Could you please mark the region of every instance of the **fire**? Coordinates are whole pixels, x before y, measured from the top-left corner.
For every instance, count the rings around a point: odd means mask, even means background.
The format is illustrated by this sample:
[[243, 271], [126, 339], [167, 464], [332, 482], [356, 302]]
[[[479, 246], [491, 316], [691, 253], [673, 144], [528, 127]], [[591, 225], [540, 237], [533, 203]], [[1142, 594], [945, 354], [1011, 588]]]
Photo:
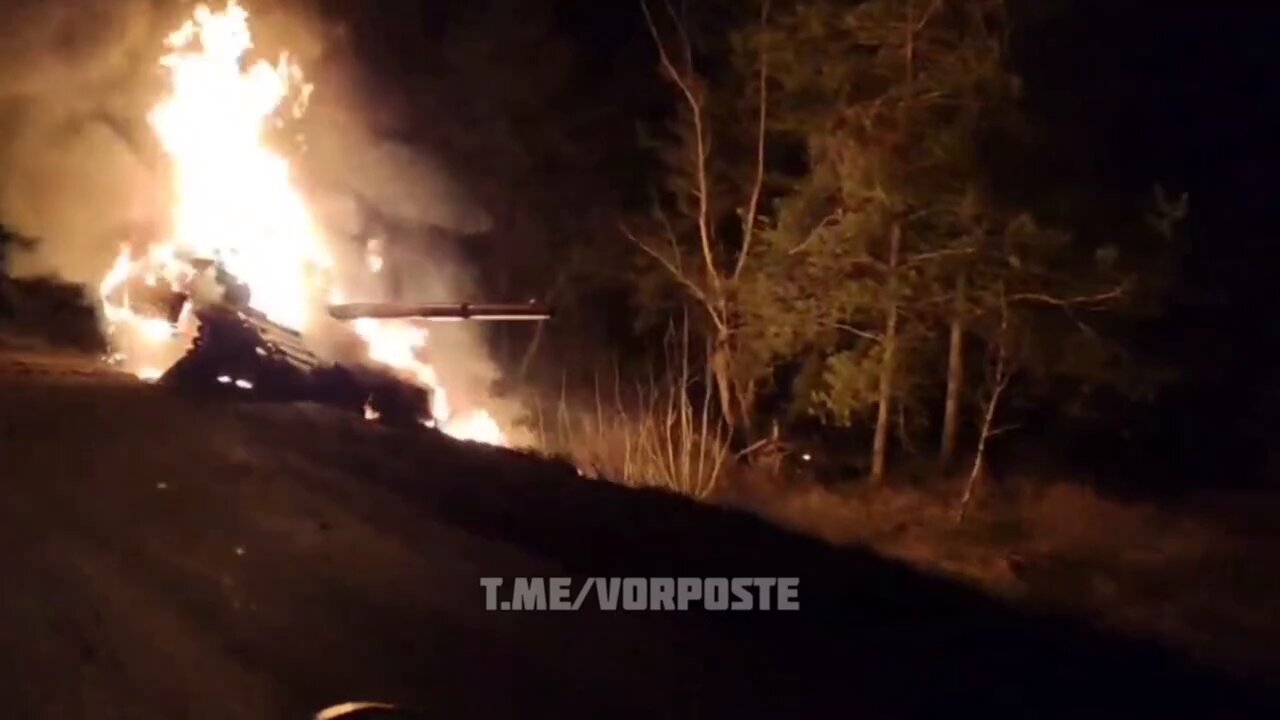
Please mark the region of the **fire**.
[[443, 424], [441, 428], [445, 433], [459, 439], [469, 440], [494, 445], [507, 445], [507, 437], [496, 421], [487, 411], [479, 410], [463, 415], [455, 416]]
[[429, 335], [428, 330], [411, 321], [395, 320], [380, 321], [362, 317], [354, 322], [354, 330], [367, 343], [370, 359], [396, 369], [413, 378], [421, 385], [432, 389], [431, 400], [431, 414], [434, 426], [455, 438], [499, 445], [507, 444], [506, 437], [497, 423], [486, 411], [480, 410], [456, 416], [449, 402], [447, 393], [431, 365], [419, 359], [418, 351], [426, 346]]
[[281, 325], [303, 330], [308, 323], [316, 274], [333, 263], [303, 198], [293, 184], [287, 160], [263, 142], [263, 130], [302, 73], [283, 54], [275, 65], [260, 60], [242, 72], [241, 60], [252, 47], [246, 10], [233, 3], [221, 14], [200, 6], [191, 20], [168, 38], [173, 51], [161, 60], [170, 77], [172, 92], [150, 113], [149, 120], [168, 155], [173, 159], [177, 201], [173, 213], [173, 234], [176, 244], [196, 257], [213, 258], [253, 290], [253, 306]]
[[381, 238], [370, 238], [366, 244], [366, 264], [370, 272], [375, 274], [380, 273], [385, 264], [385, 260], [383, 252], [383, 242]]
[[[273, 63], [261, 59], [246, 65], [246, 56], [253, 47], [248, 12], [232, 0], [222, 12], [198, 5], [189, 21], [167, 38], [168, 53], [159, 61], [169, 78], [169, 91], [147, 117], [171, 164], [174, 197], [168, 238], [139, 252], [126, 244], [98, 288], [116, 357], [142, 379], [154, 380], [184, 353], [194, 331], [189, 305], [170, 318], [130, 296], [130, 286], [165, 287], [200, 299], [219, 286], [208, 283], [210, 270], [193, 261], [214, 261], [250, 289], [249, 305], [275, 322], [306, 334], [313, 326], [325, 299], [344, 294], [332, 281], [333, 253], [293, 179], [287, 158], [267, 142], [266, 130], [287, 114], [297, 119], [305, 110], [311, 90], [298, 66], [284, 53]], [[443, 431], [463, 439], [504, 445], [506, 438], [495, 420], [482, 410], [455, 418], [433, 367], [421, 358], [429, 336], [426, 329], [410, 322], [369, 320], [357, 323], [352, 330], [366, 343], [369, 360], [392, 368], [431, 390], [433, 419]], [[384, 266], [382, 241], [374, 238], [367, 243], [367, 270], [377, 274]], [[248, 391], [251, 381], [227, 377], [218, 380]]]

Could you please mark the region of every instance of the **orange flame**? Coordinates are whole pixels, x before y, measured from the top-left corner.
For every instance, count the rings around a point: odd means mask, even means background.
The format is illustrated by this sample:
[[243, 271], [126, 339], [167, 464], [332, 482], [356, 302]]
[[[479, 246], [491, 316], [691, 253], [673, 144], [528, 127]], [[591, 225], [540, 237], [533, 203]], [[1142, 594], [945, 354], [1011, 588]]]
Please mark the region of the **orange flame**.
[[[128, 287], [133, 280], [187, 291], [196, 302], [218, 301], [217, 289], [189, 260], [214, 260], [251, 289], [250, 305], [281, 325], [306, 333], [313, 325], [325, 298], [342, 296], [329, 277], [334, 261], [324, 234], [294, 183], [288, 160], [267, 144], [263, 132], [283, 109], [299, 117], [312, 89], [286, 53], [273, 64], [261, 59], [244, 68], [245, 55], [253, 48], [248, 12], [232, 0], [221, 13], [199, 5], [186, 23], [167, 38], [168, 53], [159, 62], [167, 70], [171, 89], [147, 117], [172, 164], [175, 197], [169, 238], [137, 256], [125, 245], [100, 284], [99, 293], [117, 357], [139, 377], [154, 379], [183, 354], [193, 331], [188, 311], [175, 324], [135, 306]], [[504, 445], [502, 428], [483, 410], [456, 419], [433, 367], [421, 358], [428, 339], [426, 330], [410, 322], [369, 320], [356, 323], [353, 329], [367, 346], [369, 360], [391, 368], [432, 391], [431, 414], [443, 431], [459, 438]], [[382, 240], [367, 242], [367, 268], [375, 274], [383, 268]], [[227, 383], [248, 391], [252, 381], [227, 377]]]

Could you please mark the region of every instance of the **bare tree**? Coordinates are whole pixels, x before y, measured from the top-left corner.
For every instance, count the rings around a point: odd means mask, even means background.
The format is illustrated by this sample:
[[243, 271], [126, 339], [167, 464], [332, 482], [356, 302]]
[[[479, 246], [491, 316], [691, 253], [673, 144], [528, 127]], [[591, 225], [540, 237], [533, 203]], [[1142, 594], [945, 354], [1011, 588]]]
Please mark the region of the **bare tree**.
[[966, 515], [977, 484], [985, 469], [987, 446], [989, 439], [1000, 432], [993, 424], [1000, 404], [1001, 398], [1013, 375], [1014, 366], [1010, 361], [1009, 308], [1002, 284], [999, 291], [1000, 321], [999, 329], [993, 340], [995, 358], [989, 384], [991, 391], [985, 402], [980, 431], [974, 458], [957, 511], [957, 522], [962, 522]]
[[1037, 320], [1037, 316], [1029, 312], [1037, 306], [1048, 306], [1060, 311], [1087, 335], [1097, 338], [1097, 333], [1081, 318], [1080, 313], [1097, 312], [1113, 309], [1126, 299], [1127, 284], [1121, 282], [1093, 293], [1070, 296], [1059, 296], [1047, 291], [1007, 293], [1007, 282], [1003, 278], [995, 283], [993, 305], [998, 324], [988, 343], [988, 355], [993, 358], [988, 382], [989, 393], [984, 401], [974, 459], [957, 510], [957, 522], [963, 521], [971, 504], [976, 487], [985, 473], [990, 439], [1017, 426], [1013, 425], [996, 426], [996, 420], [1000, 414], [1001, 402], [1011, 381], [1026, 364], [1027, 358], [1024, 348]]
[[[735, 372], [735, 327], [738, 315], [733, 288], [749, 267], [752, 243], [758, 229], [759, 205], [763, 194], [769, 101], [767, 88], [768, 60], [762, 33], [758, 61], [758, 109], [755, 120], [754, 175], [746, 187], [745, 207], [741, 211], [741, 237], [736, 244], [718, 235], [717, 208], [738, 205], [731, 197], [715, 197], [717, 190], [713, 181], [713, 154], [717, 132], [711, 120], [710, 94], [694, 63], [694, 50], [685, 21], [666, 0], [662, 0], [663, 19], [672, 29], [665, 34], [660, 28], [647, 0], [640, 4], [645, 20], [656, 47], [663, 76], [673, 85], [687, 115], [689, 139], [678, 170], [689, 179], [695, 206], [692, 211], [693, 237], [678, 231], [664, 213], [660, 213], [660, 231], [644, 236], [624, 227], [626, 235], [665, 270], [687, 298], [704, 311], [709, 321], [711, 348], [709, 361], [721, 413], [734, 428], [749, 425], [754, 398], [754, 383], [739, 380]], [[767, 26], [770, 6], [767, 0], [761, 3], [759, 22], [762, 30]]]

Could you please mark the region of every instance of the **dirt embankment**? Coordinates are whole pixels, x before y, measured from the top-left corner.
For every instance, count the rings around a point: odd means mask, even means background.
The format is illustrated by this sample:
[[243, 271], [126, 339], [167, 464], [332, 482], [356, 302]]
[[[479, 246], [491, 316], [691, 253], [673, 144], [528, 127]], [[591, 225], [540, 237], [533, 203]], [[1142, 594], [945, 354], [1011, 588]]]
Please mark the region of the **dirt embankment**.
[[1175, 506], [1106, 497], [1078, 483], [1029, 476], [1010, 479], [1000, 489], [988, 489], [961, 524], [955, 514], [963, 479], [923, 487], [855, 488], [841, 491], [811, 486], [786, 488], [758, 482], [743, 486], [729, 502], [748, 508], [780, 524], [843, 545], [866, 546], [925, 570], [960, 579], [1016, 603], [1060, 611], [1128, 635], [1153, 639], [1240, 676], [1280, 686], [1280, 589], [1276, 573], [1280, 534], [1271, 519], [1280, 511], [1280, 498], [1272, 494], [1223, 494], [1185, 499]]
[[[1261, 699], [1159, 650], [1109, 637], [1061, 619], [1033, 617], [953, 583], [855, 549], [843, 550], [777, 529], [749, 516], [580, 478], [572, 469], [510, 452], [459, 443], [426, 432], [394, 432], [317, 408], [226, 406], [190, 402], [66, 356], [51, 359], [31, 350], [0, 361], [0, 572], [0, 690], [7, 716], [30, 718], [295, 718], [332, 702], [382, 698], [424, 707], [437, 717], [615, 716], [634, 717], [939, 717], [957, 710], [989, 716], [1243, 716], [1264, 710]], [[481, 576], [554, 575], [799, 576], [802, 611], [792, 614], [486, 613]]]

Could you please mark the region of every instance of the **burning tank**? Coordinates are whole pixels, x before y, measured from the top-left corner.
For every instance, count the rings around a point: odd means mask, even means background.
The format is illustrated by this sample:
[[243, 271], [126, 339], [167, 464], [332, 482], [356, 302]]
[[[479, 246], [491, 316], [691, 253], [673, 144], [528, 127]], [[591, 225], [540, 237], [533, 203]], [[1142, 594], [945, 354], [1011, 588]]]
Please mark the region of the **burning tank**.
[[[484, 406], [480, 378], [440, 378], [431, 359], [425, 322], [448, 320], [538, 320], [549, 314], [538, 306], [449, 305], [417, 306], [365, 304], [336, 306], [326, 313], [325, 304], [339, 300], [401, 298], [396, 279], [410, 263], [390, 262], [384, 275], [378, 224], [406, 221], [348, 186], [351, 176], [329, 189], [325, 176], [312, 177], [305, 192], [291, 158], [307, 152], [302, 121], [313, 96], [325, 93], [307, 80], [296, 57], [282, 47], [274, 59], [255, 47], [248, 10], [229, 0], [216, 9], [197, 2], [190, 16], [164, 39], [158, 63], [166, 83], [145, 117], [165, 161], [171, 208], [127, 232], [118, 255], [99, 284], [98, 297], [109, 338], [111, 362], [136, 376], [190, 391], [264, 400], [311, 400], [364, 412], [385, 422], [436, 422], [443, 432], [464, 439], [503, 445], [506, 434]], [[353, 195], [354, 216], [332, 225], [318, 207], [330, 194]], [[414, 232], [438, 225], [412, 212]], [[365, 241], [366, 272], [355, 259], [357, 241]], [[365, 161], [353, 154], [350, 176], [358, 175]], [[404, 187], [398, 182], [393, 205], [400, 209]], [[426, 263], [414, 267], [425, 275], [436, 269]]]
[[[190, 262], [197, 274], [181, 288], [145, 286], [132, 289], [131, 304], [174, 326], [186, 312], [193, 314], [197, 330], [188, 351], [157, 379], [160, 384], [205, 397], [229, 396], [238, 399], [271, 402], [313, 402], [341, 408], [390, 425], [431, 425], [432, 389], [400, 377], [389, 369], [362, 362], [328, 362], [309, 345], [301, 333], [277, 323], [251, 305], [251, 290], [215, 261], [199, 260]], [[443, 304], [355, 303], [329, 305], [329, 316], [338, 322], [364, 319], [415, 319], [432, 322], [457, 321], [539, 321], [551, 318], [550, 309], [540, 304]]]

